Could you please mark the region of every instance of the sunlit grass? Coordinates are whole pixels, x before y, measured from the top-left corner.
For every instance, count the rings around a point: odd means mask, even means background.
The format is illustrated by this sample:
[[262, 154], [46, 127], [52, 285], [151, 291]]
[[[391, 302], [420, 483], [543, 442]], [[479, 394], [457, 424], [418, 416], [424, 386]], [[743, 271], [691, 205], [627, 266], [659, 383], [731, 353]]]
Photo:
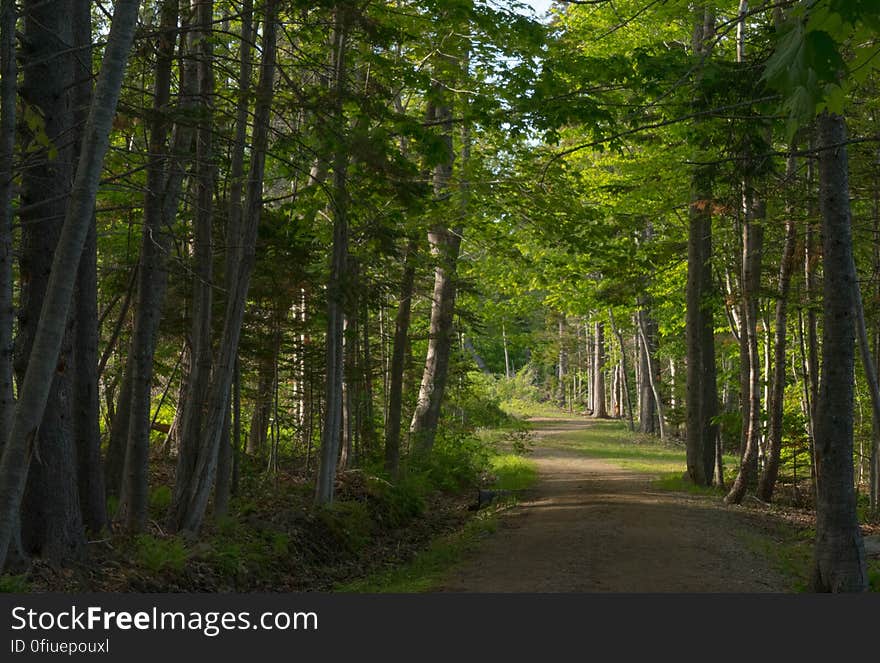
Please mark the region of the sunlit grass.
[[514, 454], [504, 454], [492, 457], [490, 463], [492, 473], [495, 477], [495, 487], [502, 490], [521, 490], [531, 487], [537, 480], [538, 474], [536, 464], [528, 458]]
[[[573, 431], [561, 431], [545, 438], [544, 444], [575, 450], [591, 457], [606, 460], [624, 469], [655, 475], [654, 487], [666, 490], [697, 493], [717, 493], [720, 489], [695, 486], [685, 478], [686, 468], [686, 453], [683, 441], [662, 442], [657, 438], [630, 432], [624, 423], [617, 421], [592, 421], [588, 427]], [[725, 475], [735, 474], [737, 459], [732, 456], [724, 456]]]
[[572, 416], [571, 413], [565, 411], [550, 403], [538, 403], [533, 401], [514, 398], [502, 401], [500, 405], [501, 409], [512, 417], [521, 418], [538, 417], [562, 419]]

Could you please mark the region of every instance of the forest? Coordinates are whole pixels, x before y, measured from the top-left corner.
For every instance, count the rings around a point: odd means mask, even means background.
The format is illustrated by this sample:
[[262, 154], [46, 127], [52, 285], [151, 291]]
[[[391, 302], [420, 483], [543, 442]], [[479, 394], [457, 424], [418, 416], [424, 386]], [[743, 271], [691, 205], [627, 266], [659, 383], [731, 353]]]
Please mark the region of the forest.
[[[510, 582], [498, 587], [471, 568], [444, 585], [461, 591], [535, 591], [515, 583], [534, 571], [534, 549], [567, 549], [572, 565], [588, 564], [559, 529], [590, 533], [609, 525], [574, 512], [552, 526], [496, 529], [540, 500], [559, 501], [555, 480], [594, 482], [578, 500], [615, 502], [622, 532], [652, 532], [654, 551], [713, 564], [698, 524], [682, 525], [696, 511], [737, 551], [746, 526], [768, 541], [761, 557], [779, 557], [779, 531], [797, 539], [801, 592], [880, 591], [880, 4], [871, 0], [575, 0], [528, 4], [512, 0], [0, 0], [0, 589], [7, 591], [356, 591], [359, 583], [433, 557], [477, 556], [477, 568], [508, 556]], [[590, 554], [590, 566], [538, 589], [652, 591], [656, 586]], [[625, 503], [635, 494], [646, 514], [635, 526]], [[710, 591], [691, 576], [672, 590]], [[663, 460], [662, 473], [638, 465], [642, 456]], [[767, 570], [765, 587], [794, 592]], [[438, 585], [413, 583], [403, 591], [430, 591]], [[602, 472], [617, 488], [597, 488]]]

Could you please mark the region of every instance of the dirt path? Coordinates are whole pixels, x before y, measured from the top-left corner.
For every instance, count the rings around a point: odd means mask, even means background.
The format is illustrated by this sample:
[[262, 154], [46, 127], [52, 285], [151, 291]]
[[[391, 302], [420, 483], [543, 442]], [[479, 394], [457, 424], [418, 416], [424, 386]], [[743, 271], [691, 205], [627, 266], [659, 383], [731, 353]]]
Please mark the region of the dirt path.
[[585, 419], [535, 420], [536, 432], [541, 438], [532, 457], [538, 464], [539, 480], [535, 487], [522, 496], [519, 505], [502, 515], [499, 530], [487, 538], [478, 551], [452, 572], [439, 591], [458, 592], [768, 592], [788, 590], [787, 581], [743, 541], [742, 534], [749, 526], [746, 515], [709, 499], [652, 489], [650, 476], [623, 470], [605, 461], [589, 458], [566, 447], [559, 434], [592, 425]]

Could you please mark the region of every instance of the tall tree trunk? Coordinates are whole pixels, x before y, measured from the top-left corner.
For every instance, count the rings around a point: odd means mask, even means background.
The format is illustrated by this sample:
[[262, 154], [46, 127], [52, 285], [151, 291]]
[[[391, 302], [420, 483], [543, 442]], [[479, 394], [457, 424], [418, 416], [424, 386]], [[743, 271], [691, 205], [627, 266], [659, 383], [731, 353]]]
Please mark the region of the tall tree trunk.
[[139, 0], [117, 0], [101, 68], [84, 133], [83, 146], [71, 192], [64, 215], [64, 223], [54, 256], [45, 297], [32, 346], [31, 355], [20, 390], [10, 435], [4, 446], [0, 466], [0, 568], [4, 564], [18, 519], [18, 512], [27, 479], [29, 455], [37, 436], [53, 383], [53, 376], [62, 366], [58, 364], [74, 288], [74, 280], [69, 277], [76, 272], [94, 212], [96, 195], [127, 59], [133, 40], [138, 14]]
[[218, 453], [224, 426], [227, 423], [232, 381], [249, 286], [254, 263], [257, 234], [263, 201], [263, 182], [269, 131], [270, 112], [274, 89], [277, 16], [277, 0], [268, 0], [265, 5], [265, 25], [263, 33], [261, 68], [255, 103], [253, 142], [241, 244], [237, 253], [237, 267], [228, 298], [215, 368], [210, 381], [205, 415], [194, 470], [187, 483], [179, 487], [174, 518], [175, 529], [194, 534], [198, 532], [202, 524], [217, 471]]
[[615, 323], [613, 313], [609, 308], [609, 318], [613, 333], [617, 339], [621, 355], [621, 368], [622, 386], [627, 414], [628, 427], [630, 431], [635, 431], [633, 411], [628, 380], [628, 375], [626, 350], [622, 334]]
[[[809, 408], [808, 415], [810, 434], [811, 464], [811, 477], [814, 497], [817, 497], [818, 484], [819, 480], [815, 446], [816, 416], [816, 409], [819, 397], [819, 354], [817, 310], [815, 302], [817, 302], [816, 267], [820, 258], [816, 246], [816, 233], [812, 221], [806, 224], [804, 247], [804, 263], [805, 293], [807, 308], [805, 341], [806, 345], [805, 352], [806, 384]], [[815, 189], [815, 177], [813, 159], [807, 161], [809, 189]], [[812, 220], [818, 216], [818, 211], [811, 204], [807, 217]]]
[[[75, 121], [71, 100], [75, 71], [68, 52], [74, 38], [69, 15], [73, 7], [71, 0], [29, 1], [22, 3], [24, 22], [24, 41], [29, 47], [23, 69], [21, 94], [23, 103], [36, 110], [43, 117], [45, 134], [54, 149], [44, 148], [33, 157], [35, 163], [23, 171], [21, 186], [21, 221], [19, 334], [16, 340], [16, 370], [20, 386], [29, 366], [36, 358], [32, 351], [43, 305], [48, 292], [53, 256], [59, 244], [73, 173], [75, 149]], [[78, 489], [76, 447], [73, 426], [73, 406], [75, 307], [71, 305], [62, 327], [59, 362], [63, 369], [56, 371], [51, 382], [49, 398], [55, 405], [44, 412], [32, 446], [33, 457], [22, 504], [22, 541], [26, 552], [41, 555], [55, 561], [78, 557], [84, 546]], [[80, 257], [78, 253], [76, 264], [69, 274], [76, 274]]]
[[128, 433], [119, 508], [116, 516], [129, 531], [140, 532], [146, 527], [148, 513], [148, 476], [153, 378], [153, 359], [167, 280], [166, 258], [171, 246], [171, 238], [164, 224], [163, 201], [166, 178], [166, 160], [169, 125], [168, 113], [171, 97], [171, 78], [178, 19], [178, 0], [162, 0], [153, 104], [150, 126], [150, 158], [147, 169], [147, 191], [144, 204], [144, 222], [139, 263], [135, 315], [131, 346], [131, 391], [128, 409]]
[[819, 592], [858, 592], [867, 590], [867, 576], [864, 546], [856, 514], [856, 502], [853, 484], [853, 398], [855, 281], [849, 195], [847, 140], [846, 124], [843, 117], [825, 112], [818, 117], [820, 194], [824, 257], [824, 315], [822, 355], [822, 376], [816, 412], [816, 449], [819, 473], [813, 584], [813, 590]]
[[[774, 327], [775, 331], [773, 368], [768, 406], [769, 415], [767, 459], [758, 487], [758, 497], [765, 502], [771, 501], [778, 475], [782, 444], [782, 430], [786, 368], [787, 332], [788, 321], [787, 309], [791, 278], [795, 262], [795, 253], [797, 245], [797, 226], [793, 218], [794, 208], [789, 193], [789, 202], [786, 206], [786, 233], [782, 259], [779, 271]], [[789, 186], [793, 185], [796, 172], [796, 161], [794, 155], [788, 158], [787, 177]]]
[[[344, 306], [346, 286], [346, 269], [348, 262], [348, 202], [347, 179], [348, 156], [345, 152], [344, 146], [340, 144], [336, 147], [333, 166], [333, 195], [332, 204], [333, 226], [333, 246], [331, 260], [330, 279], [327, 291], [327, 310], [325, 412], [321, 440], [321, 452], [317, 478], [315, 500], [317, 504], [327, 504], [333, 501], [336, 470], [342, 429], [344, 368], [343, 344]], [[336, 128], [340, 135], [345, 135], [345, 118], [343, 100], [346, 88], [346, 55], [348, 35], [348, 27], [344, 8], [337, 6], [332, 40], [335, 102], [334, 112]]]
[[[456, 272], [462, 229], [436, 226], [428, 234], [432, 254], [436, 262], [428, 348], [417, 402], [410, 428], [413, 454], [424, 457], [430, 454], [434, 444], [446, 383], [454, 333], [453, 326], [456, 292]], [[449, 197], [449, 189], [454, 157], [452, 133], [452, 109], [450, 105], [439, 105], [434, 110], [433, 122], [442, 127], [442, 139], [446, 153], [446, 159], [434, 169], [434, 195], [439, 204], [444, 204]]]
[[[225, 239], [225, 253], [224, 282], [226, 294], [233, 292], [235, 285], [234, 280], [242, 227], [245, 147], [250, 106], [249, 97], [251, 89], [253, 26], [253, 0], [244, 0], [241, 11], [241, 17], [238, 91], [239, 95], [236, 118], [235, 133], [230, 162], [229, 205]], [[217, 482], [215, 487], [214, 516], [220, 517], [226, 514], [232, 487], [237, 446], [232, 442], [238, 438], [232, 434], [233, 422], [233, 412], [228, 410], [222, 433], [218, 454]]]
[[747, 183], [744, 189], [744, 221], [742, 227], [743, 236], [741, 314], [741, 340], [745, 362], [740, 368], [746, 379], [742, 380], [743, 390], [743, 421], [744, 429], [739, 472], [725, 499], [727, 503], [740, 504], [747, 490], [757, 479], [758, 450], [761, 434], [761, 359], [759, 351], [758, 326], [758, 298], [763, 250], [764, 218], [764, 204], [756, 199], [751, 184]]
[[[660, 389], [659, 377], [655, 372], [655, 366], [649, 361], [646, 365], [648, 381], [652, 392], [652, 396], [656, 405], [660, 437], [661, 441], [666, 439], [664, 409]], [[640, 310], [638, 314], [639, 330], [643, 344], [648, 348], [648, 341], [646, 323]]]
[[190, 500], [187, 492], [192, 486], [204, 437], [203, 426], [213, 365], [212, 335], [213, 277], [213, 211], [214, 201], [213, 122], [214, 84], [213, 59], [213, 0], [192, 0], [191, 5], [194, 20], [190, 34], [190, 51], [193, 55], [201, 115], [196, 135], [195, 198], [193, 245], [194, 262], [193, 271], [193, 295], [191, 328], [192, 344], [191, 367], [187, 394], [184, 402], [179, 451], [169, 527], [174, 530], [181, 529]]
[[559, 349], [557, 371], [557, 378], [558, 382], [557, 393], [558, 406], [564, 408], [566, 404], [566, 382], [568, 371], [568, 360], [564, 337], [565, 327], [565, 315], [561, 313], [558, 323], [558, 337]]
[[[686, 293], [687, 396], [686, 401], [687, 438], [686, 442], [688, 475], [696, 485], [711, 485], [715, 463], [717, 427], [711, 422], [717, 411], [717, 389], [715, 381], [714, 326], [712, 305], [708, 295], [711, 290], [712, 201], [713, 197], [711, 177], [704, 167], [697, 167], [692, 175], [688, 246], [688, 271]], [[693, 48], [696, 57], [702, 59], [709, 55], [714, 34], [714, 14], [701, 4], [697, 9]], [[694, 108], [698, 107], [700, 100], [694, 99]]]
[[[78, 489], [83, 522], [88, 532], [99, 533], [107, 523], [105, 487], [101, 458], [100, 401], [98, 386], [98, 342], [97, 231], [94, 218], [90, 226], [77, 274], [74, 346], [73, 411], [73, 429], [76, 442]], [[92, 37], [91, 2], [87, 0], [72, 0], [71, 22], [76, 53], [73, 59], [75, 87], [73, 91], [74, 121], [77, 128], [76, 157], [81, 151], [81, 133], [86, 124], [92, 93]]]
[[13, 338], [14, 316], [13, 289], [13, 244], [12, 231], [14, 184], [14, 165], [16, 130], [17, 67], [15, 43], [17, 13], [15, 0], [1, 0], [0, 5], [0, 451], [8, 436], [15, 405], [13, 381]]
[[594, 369], [593, 398], [593, 411], [592, 416], [596, 418], [607, 418], [608, 416], [606, 405], [605, 384], [605, 375], [604, 370], [606, 358], [605, 352], [604, 333], [604, 323], [600, 322], [595, 322], [595, 329], [594, 350], [595, 348]]
[[414, 239], [410, 239], [406, 251], [398, 301], [389, 378], [388, 415], [385, 428], [385, 469], [393, 478], [397, 478], [399, 471], [403, 386], [407, 345], [414, 283], [417, 243]]
[[[657, 323], [650, 314], [647, 307], [643, 305], [636, 313], [638, 346], [640, 350], [639, 354], [640, 376], [641, 380], [640, 391], [639, 429], [641, 433], [654, 435], [659, 431], [657, 402], [654, 396], [649, 377], [651, 372], [655, 375], [659, 375], [659, 364], [656, 357], [656, 345]], [[645, 329], [645, 334], [640, 333], [643, 325]]]

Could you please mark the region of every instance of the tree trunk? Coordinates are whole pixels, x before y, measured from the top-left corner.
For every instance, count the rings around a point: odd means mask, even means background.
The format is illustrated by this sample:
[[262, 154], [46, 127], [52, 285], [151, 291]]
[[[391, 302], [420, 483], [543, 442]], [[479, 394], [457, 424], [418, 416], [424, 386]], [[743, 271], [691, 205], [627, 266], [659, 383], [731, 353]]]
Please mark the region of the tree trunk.
[[[335, 149], [333, 168], [333, 193], [332, 197], [333, 237], [330, 276], [327, 291], [327, 310], [325, 412], [321, 440], [321, 452], [317, 478], [315, 500], [317, 504], [328, 504], [333, 501], [335, 478], [342, 430], [344, 367], [343, 345], [344, 305], [346, 286], [346, 270], [349, 252], [348, 205], [347, 176], [348, 156], [343, 145], [339, 144]], [[334, 73], [335, 106], [334, 111], [336, 128], [341, 136], [345, 135], [345, 116], [343, 102], [345, 92], [346, 58], [348, 27], [344, 9], [337, 5], [334, 21], [332, 69]]]
[[131, 532], [143, 532], [147, 522], [149, 493], [148, 480], [154, 354], [167, 280], [166, 259], [172, 240], [164, 224], [163, 197], [166, 180], [166, 159], [169, 128], [168, 112], [171, 98], [171, 78], [178, 19], [178, 0], [163, 0], [161, 7], [153, 107], [150, 125], [150, 158], [147, 169], [147, 191], [144, 204], [144, 223], [139, 264], [135, 315], [131, 346], [131, 392], [128, 413], [129, 424], [119, 507], [116, 518]]
[[29, 361], [21, 386], [10, 435], [4, 447], [0, 467], [0, 568], [5, 561], [18, 519], [18, 512], [27, 479], [29, 454], [37, 436], [52, 386], [54, 374], [65, 367], [58, 364], [75, 282], [69, 276], [76, 273], [95, 207], [95, 199], [121, 87], [127, 58], [130, 51], [138, 16], [139, 0], [117, 0], [101, 69], [84, 133], [83, 146], [71, 192], [64, 215], [64, 223], [55, 253]]
[[181, 529], [189, 508], [190, 496], [186, 493], [192, 488], [204, 436], [203, 427], [210, 387], [213, 364], [212, 339], [213, 271], [213, 199], [214, 195], [213, 128], [214, 78], [213, 69], [213, 0], [192, 0], [191, 6], [194, 22], [189, 34], [199, 98], [200, 120], [196, 134], [195, 197], [193, 244], [194, 263], [193, 270], [193, 295], [191, 329], [192, 342], [191, 367], [187, 394], [183, 406], [180, 442], [169, 526], [174, 531]]
[[757, 327], [759, 290], [763, 249], [764, 219], [764, 203], [755, 199], [755, 192], [748, 182], [744, 188], [744, 207], [745, 217], [742, 229], [743, 234], [741, 316], [741, 341], [745, 363], [740, 368], [746, 378], [742, 380], [743, 392], [743, 424], [744, 428], [739, 471], [730, 491], [725, 498], [726, 503], [740, 504], [748, 488], [752, 487], [757, 477], [758, 450], [761, 434], [761, 361]]
[[[648, 380], [657, 410], [657, 418], [659, 426], [660, 439], [664, 441], [666, 437], [665, 428], [665, 419], [662, 398], [660, 392], [659, 376], [655, 372], [655, 368], [653, 362], [649, 361], [646, 366]], [[640, 333], [644, 346], [648, 348], [648, 339], [645, 321], [640, 310], [638, 316]]]
[[[44, 302], [47, 296], [53, 256], [59, 244], [73, 173], [75, 153], [75, 121], [71, 100], [76, 69], [70, 61], [68, 50], [73, 41], [72, 23], [69, 14], [74, 7], [70, 0], [30, 1], [22, 3], [24, 22], [24, 43], [29, 45], [23, 68], [21, 95], [23, 103], [39, 112], [43, 119], [45, 134], [54, 149], [44, 148], [30, 158], [32, 165], [23, 171], [21, 181], [21, 220], [19, 333], [16, 339], [16, 370], [20, 388], [29, 365], [37, 358], [32, 352]], [[61, 327], [59, 364], [64, 368], [54, 372], [48, 396], [54, 406], [45, 410], [32, 445], [33, 457], [21, 507], [21, 534], [25, 551], [57, 561], [77, 557], [84, 547], [78, 489], [76, 443], [73, 427], [75, 305], [67, 308], [67, 317]], [[68, 274], [75, 292], [75, 276], [80, 260], [82, 244], [74, 267]]]
[[216, 364], [209, 386], [204, 422], [200, 427], [201, 435], [194, 472], [180, 489], [174, 523], [176, 529], [195, 535], [201, 527], [217, 471], [218, 453], [224, 426], [227, 421], [234, 368], [251, 275], [254, 265], [257, 234], [263, 201], [263, 184], [266, 152], [268, 148], [269, 121], [274, 88], [277, 12], [277, 0], [268, 0], [265, 6], [265, 24], [263, 35], [261, 69], [254, 114], [254, 133], [247, 193], [246, 213], [237, 260], [237, 269], [231, 282], [235, 285], [229, 292]]
[[[87, 531], [99, 534], [107, 524], [105, 485], [101, 460], [100, 401], [98, 386], [98, 342], [97, 228], [92, 219], [77, 274], [74, 345], [73, 412], [73, 427], [76, 444], [78, 489], [83, 522]], [[86, 124], [92, 93], [92, 37], [91, 2], [87, 0], [73, 0], [71, 20], [74, 46], [77, 50], [74, 60], [74, 121], [77, 131], [76, 157], [81, 151], [81, 128]]]
[[825, 112], [818, 117], [820, 194], [824, 257], [824, 315], [822, 355], [822, 376], [816, 412], [816, 449], [819, 475], [813, 584], [815, 592], [865, 592], [868, 583], [864, 547], [856, 513], [856, 502], [853, 484], [853, 398], [855, 282], [849, 192], [846, 124], [843, 117]]
[[260, 457], [264, 452], [266, 445], [271, 409], [271, 405], [274, 381], [274, 371], [275, 359], [277, 352], [273, 351], [272, 356], [261, 361], [258, 370], [256, 399], [253, 406], [246, 451], [249, 456]]
[[[658, 434], [659, 430], [657, 402], [654, 396], [649, 377], [651, 371], [655, 375], [659, 375], [659, 364], [656, 359], [657, 345], [657, 324], [644, 305], [636, 312], [638, 347], [640, 348], [639, 357], [641, 385], [640, 383], [640, 393], [639, 428], [641, 433], [652, 435]], [[643, 325], [645, 329], [645, 334], [640, 333]]]
[[395, 325], [389, 380], [388, 414], [385, 430], [385, 469], [392, 478], [397, 478], [399, 473], [403, 386], [407, 345], [414, 283], [417, 244], [414, 239], [410, 239], [405, 253], [403, 275], [401, 281]]
[[[715, 381], [714, 326], [712, 304], [708, 295], [711, 290], [712, 201], [713, 197], [711, 177], [704, 167], [697, 167], [692, 175], [688, 246], [688, 271], [686, 291], [687, 396], [686, 401], [687, 441], [687, 470], [692, 481], [698, 485], [711, 485], [715, 463], [717, 426], [711, 422], [717, 413], [717, 389]], [[697, 23], [694, 33], [694, 55], [701, 59], [709, 56], [714, 34], [714, 16], [705, 6], [699, 6], [697, 13]]]
[[621, 354], [621, 366], [622, 386], [627, 414], [628, 427], [631, 432], [635, 430], [632, 404], [631, 399], [628, 381], [628, 372], [626, 358], [626, 351], [622, 334], [615, 324], [613, 313], [609, 308], [609, 319], [611, 324], [612, 330], [618, 341], [619, 347]]
[[[788, 320], [787, 315], [788, 299], [797, 243], [797, 227], [793, 218], [794, 206], [789, 202], [786, 207], [786, 233], [782, 259], [779, 271], [774, 327], [775, 331], [773, 368], [768, 406], [769, 414], [767, 459], [765, 467], [758, 486], [758, 497], [765, 502], [771, 502], [778, 475], [782, 444], [782, 429], [786, 367], [787, 331]], [[796, 173], [795, 156], [789, 156], [787, 174], [788, 184], [792, 186]]]
[[[230, 159], [228, 216], [225, 237], [225, 265], [224, 272], [226, 293], [233, 293], [238, 249], [241, 242], [242, 217], [244, 212], [243, 205], [245, 146], [250, 108], [249, 95], [251, 90], [253, 26], [253, 0], [244, 0], [241, 11], [241, 17], [238, 91], [239, 95], [234, 138]], [[229, 409], [223, 428], [218, 454], [217, 482], [215, 487], [214, 516], [221, 517], [226, 514], [233, 483], [233, 474], [236, 467], [237, 447], [234, 441], [238, 439], [237, 434], [233, 435], [233, 413]]]
[[565, 315], [561, 314], [558, 323], [558, 335], [559, 349], [557, 370], [557, 378], [558, 382], [557, 391], [557, 399], [559, 407], [564, 408], [566, 404], [566, 382], [568, 371], [568, 360], [565, 345], [564, 330], [565, 332]]
[[595, 418], [608, 418], [606, 406], [605, 381], [604, 369], [606, 360], [604, 338], [604, 323], [596, 321], [595, 326], [594, 349], [595, 349], [594, 368], [593, 399], [593, 411], [592, 416]]
[[0, 5], [0, 452], [8, 436], [14, 411], [13, 361], [14, 351], [13, 338], [14, 316], [13, 289], [13, 263], [14, 259], [12, 230], [14, 186], [14, 174], [13, 165], [15, 153], [16, 125], [17, 69], [15, 42], [17, 15], [15, 0], [1, 0]]
[[[432, 255], [437, 261], [433, 294], [428, 348], [417, 402], [410, 428], [413, 455], [423, 457], [429, 455], [433, 447], [445, 389], [454, 334], [453, 326], [456, 292], [455, 275], [459, 252], [462, 229], [437, 226], [428, 235]], [[434, 169], [434, 196], [441, 205], [448, 197], [454, 157], [452, 134], [452, 108], [448, 105], [435, 107], [433, 121], [443, 128], [442, 138], [446, 152], [446, 159]]]

